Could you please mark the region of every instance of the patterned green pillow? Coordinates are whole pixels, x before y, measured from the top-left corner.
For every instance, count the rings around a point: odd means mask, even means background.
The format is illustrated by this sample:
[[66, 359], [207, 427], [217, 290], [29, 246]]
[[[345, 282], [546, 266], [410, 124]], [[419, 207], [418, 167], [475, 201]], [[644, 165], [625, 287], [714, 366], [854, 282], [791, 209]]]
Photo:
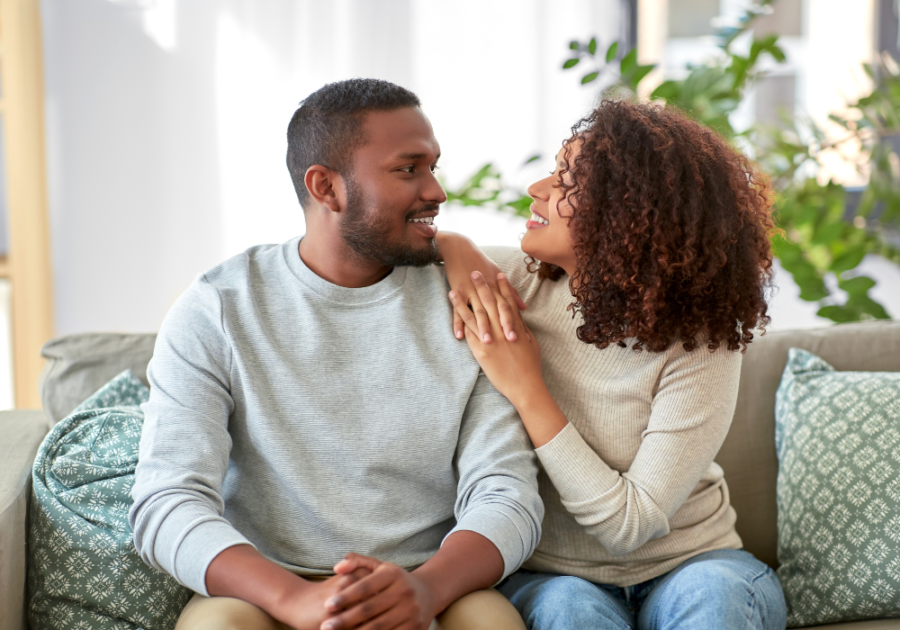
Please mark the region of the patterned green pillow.
[[871, 618], [900, 617], [900, 373], [880, 372], [839, 372], [816, 355], [792, 347], [776, 397], [776, 446], [779, 462], [777, 487], [779, 575], [788, 605], [788, 626], [804, 626]]
[[33, 468], [33, 494], [29, 532], [29, 618], [31, 630], [131, 630], [139, 627], [148, 630], [170, 630], [192, 593], [170, 577], [149, 567], [137, 555], [127, 519], [144, 413], [138, 405], [147, 400], [150, 390], [127, 370], [108, 383], [52, 429], [40, 447]]

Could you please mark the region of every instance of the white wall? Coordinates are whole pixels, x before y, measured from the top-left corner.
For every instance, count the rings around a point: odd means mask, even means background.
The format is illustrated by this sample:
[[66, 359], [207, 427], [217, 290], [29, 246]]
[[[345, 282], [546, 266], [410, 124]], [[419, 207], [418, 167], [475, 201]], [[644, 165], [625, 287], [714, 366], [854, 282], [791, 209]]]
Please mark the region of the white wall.
[[[169, 306], [197, 273], [257, 242], [279, 242], [303, 231], [303, 220], [284, 163], [286, 125], [299, 100], [325, 83], [361, 75], [395, 81], [417, 91], [443, 145], [443, 174], [454, 184], [489, 159], [527, 184], [546, 163], [518, 173], [521, 161], [540, 150], [552, 157], [573, 121], [588, 109], [594, 94], [579, 87], [577, 75], [560, 72], [570, 38], [599, 34], [609, 43], [618, 36], [620, 0], [459, 0], [444, 2], [405, 0], [42, 0], [47, 104], [48, 168], [58, 334], [100, 330], [155, 331]], [[504, 217], [463, 213], [450, 222], [488, 242], [509, 239], [509, 233], [484, 232], [481, 224]]]

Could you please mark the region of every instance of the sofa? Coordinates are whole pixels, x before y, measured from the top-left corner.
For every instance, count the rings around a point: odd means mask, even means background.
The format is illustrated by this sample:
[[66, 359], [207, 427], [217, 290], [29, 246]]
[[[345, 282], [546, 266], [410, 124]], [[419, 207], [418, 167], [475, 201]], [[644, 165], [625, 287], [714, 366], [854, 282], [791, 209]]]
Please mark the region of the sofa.
[[[716, 459], [723, 468], [738, 517], [737, 528], [747, 550], [771, 566], [777, 567], [776, 479], [778, 467], [774, 442], [774, 409], [776, 392], [790, 347], [803, 348], [818, 355], [841, 371], [900, 371], [900, 321], [838, 324], [823, 329], [773, 332], [758, 338], [748, 348], [742, 367], [737, 407], [730, 432]], [[30, 411], [20, 410], [0, 412], [0, 630], [19, 630], [26, 627], [25, 610], [26, 535], [32, 462], [43, 437], [55, 423], [106, 382], [126, 368], [146, 382], [146, 365], [152, 353], [154, 334], [86, 334], [60, 338], [47, 343], [42, 352], [47, 361], [40, 385], [44, 410]], [[900, 618], [832, 624], [818, 627], [836, 630], [900, 629]]]

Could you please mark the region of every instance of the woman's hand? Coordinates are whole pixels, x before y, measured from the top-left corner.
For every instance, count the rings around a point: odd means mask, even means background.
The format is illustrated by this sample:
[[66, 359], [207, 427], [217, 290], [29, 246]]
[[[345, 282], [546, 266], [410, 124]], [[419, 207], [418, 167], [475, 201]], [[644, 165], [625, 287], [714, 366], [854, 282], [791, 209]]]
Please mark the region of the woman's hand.
[[[495, 292], [487, 283], [481, 273], [476, 271], [471, 274], [471, 280], [477, 291], [470, 296], [471, 311], [458, 292], [452, 290], [449, 295], [454, 307], [455, 316], [463, 322], [466, 339], [475, 357], [492, 384], [517, 407], [536, 388], [544, 388], [541, 370], [540, 348], [536, 339], [529, 331], [517, 309], [513, 307], [515, 298], [508, 280], [502, 272], [496, 276], [499, 290]], [[476, 316], [481, 313], [495, 339], [493, 343], [487, 343], [481, 331], [481, 326]], [[504, 311], [510, 320], [513, 335], [502, 335], [500, 320]]]
[[[496, 292], [500, 290], [495, 280], [500, 272], [499, 267], [490, 259], [469, 239], [459, 234], [440, 232], [435, 238], [444, 261], [448, 284], [454, 289], [463, 304], [472, 304], [473, 296], [477, 302], [477, 287], [472, 281], [470, 275], [474, 270], [480, 272], [483, 278], [489, 279], [488, 284]], [[500, 305], [499, 322], [502, 333], [507, 339], [513, 341], [517, 338], [513, 318], [513, 309], [524, 310], [526, 305], [512, 286], [509, 287], [514, 300]], [[498, 331], [492, 331], [487, 313], [473, 307], [474, 320], [479, 339], [489, 344]], [[455, 308], [453, 326], [454, 334], [458, 340], [463, 338], [465, 325], [461, 316]]]

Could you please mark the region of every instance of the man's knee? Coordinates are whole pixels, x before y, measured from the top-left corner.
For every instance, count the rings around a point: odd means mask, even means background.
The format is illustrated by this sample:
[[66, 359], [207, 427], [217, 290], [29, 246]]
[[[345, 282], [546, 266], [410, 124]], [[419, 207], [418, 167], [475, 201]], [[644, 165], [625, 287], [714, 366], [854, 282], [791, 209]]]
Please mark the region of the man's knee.
[[290, 630], [287, 626], [282, 624], [254, 605], [239, 599], [223, 597], [216, 597], [208, 598], [198, 594], [193, 597], [182, 612], [174, 630]]
[[449, 606], [438, 618], [437, 628], [441, 630], [525, 630], [525, 626], [519, 614], [509, 601], [494, 589], [478, 590], [464, 596]]

